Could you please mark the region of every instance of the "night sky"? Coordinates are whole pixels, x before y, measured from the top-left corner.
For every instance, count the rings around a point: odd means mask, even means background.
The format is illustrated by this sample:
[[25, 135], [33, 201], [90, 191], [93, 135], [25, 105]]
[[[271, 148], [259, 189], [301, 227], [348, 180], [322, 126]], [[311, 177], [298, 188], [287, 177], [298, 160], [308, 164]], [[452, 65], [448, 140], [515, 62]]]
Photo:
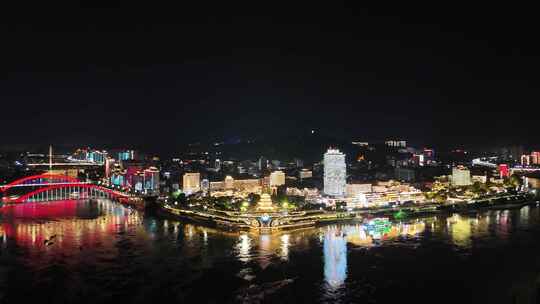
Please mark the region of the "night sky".
[[157, 150], [174, 149], [180, 143], [221, 137], [244, 136], [278, 136], [303, 133], [313, 128], [322, 134], [359, 140], [402, 138], [424, 145], [448, 146], [522, 143], [535, 146], [538, 137], [537, 106], [540, 95], [538, 83], [540, 68], [537, 19], [532, 8], [484, 6], [399, 6], [363, 7], [329, 1], [323, 7], [314, 2], [293, 6], [289, 3], [267, 2], [263, 5], [233, 6], [229, 0], [216, 7], [213, 2], [202, 2], [199, 6], [149, 7], [151, 2], [83, 2], [71, 1], [55, 7], [35, 6], [27, 2], [2, 10], [2, 46], [0, 86], [2, 144], [31, 144], [66, 143], [117, 146], [142, 145]]

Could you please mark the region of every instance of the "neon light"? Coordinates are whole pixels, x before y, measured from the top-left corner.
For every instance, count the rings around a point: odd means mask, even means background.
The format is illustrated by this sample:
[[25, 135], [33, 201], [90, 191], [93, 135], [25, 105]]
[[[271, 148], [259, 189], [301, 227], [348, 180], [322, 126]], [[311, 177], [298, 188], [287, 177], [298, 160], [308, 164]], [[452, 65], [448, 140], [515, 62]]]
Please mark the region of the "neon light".
[[6, 185], [2, 186], [0, 186], [0, 192], [5, 192], [14, 186], [22, 184], [27, 181], [39, 179], [59, 179], [68, 181], [73, 182], [81, 182], [76, 178], [71, 177], [69, 176], [56, 174], [44, 173], [46, 174], [42, 174], [30, 176], [19, 179], [16, 180]]
[[[7, 202], [17, 203], [21, 203], [25, 201], [34, 195], [42, 193], [48, 191], [56, 189], [67, 188], [73, 186], [65, 185], [56, 185], [48, 187], [39, 189], [28, 193], [15, 199]], [[121, 198], [129, 198], [129, 195], [117, 192], [100, 186], [89, 184], [76, 185], [76, 187], [81, 188], [94, 189], [105, 192], [110, 194], [114, 197]]]

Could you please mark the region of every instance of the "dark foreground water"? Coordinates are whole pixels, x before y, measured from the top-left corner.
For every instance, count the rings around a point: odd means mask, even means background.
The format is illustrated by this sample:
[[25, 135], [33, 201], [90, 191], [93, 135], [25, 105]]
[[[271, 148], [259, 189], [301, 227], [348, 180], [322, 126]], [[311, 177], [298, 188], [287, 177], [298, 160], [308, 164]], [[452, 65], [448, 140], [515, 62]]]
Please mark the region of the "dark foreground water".
[[539, 303], [540, 283], [540, 207], [532, 206], [514, 210], [483, 212], [466, 216], [441, 216], [390, 223], [382, 219], [266, 235], [225, 232], [178, 221], [164, 220], [104, 200], [99, 202], [73, 201], [28, 204], [0, 209], [0, 303], [227, 303], [231, 302], [262, 303]]

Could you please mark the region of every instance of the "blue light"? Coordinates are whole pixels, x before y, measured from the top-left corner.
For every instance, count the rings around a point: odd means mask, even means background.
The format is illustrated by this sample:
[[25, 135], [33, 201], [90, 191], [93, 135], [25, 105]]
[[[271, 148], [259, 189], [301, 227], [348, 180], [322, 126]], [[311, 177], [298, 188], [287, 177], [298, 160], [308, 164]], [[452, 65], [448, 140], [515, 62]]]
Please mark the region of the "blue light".
[[260, 217], [261, 221], [265, 222], [265, 223], [269, 221], [271, 218], [269, 215], [266, 214]]

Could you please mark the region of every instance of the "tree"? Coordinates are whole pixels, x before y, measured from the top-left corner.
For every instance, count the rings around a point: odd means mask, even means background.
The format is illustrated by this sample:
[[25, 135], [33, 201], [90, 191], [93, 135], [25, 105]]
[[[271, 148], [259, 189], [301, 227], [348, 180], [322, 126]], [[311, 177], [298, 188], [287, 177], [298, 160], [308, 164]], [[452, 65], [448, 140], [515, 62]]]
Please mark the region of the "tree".
[[447, 198], [448, 198], [446, 194], [440, 192], [436, 194], [435, 194], [434, 198], [437, 203], [442, 203], [446, 202]]
[[522, 179], [516, 175], [512, 175], [509, 179], [509, 186], [513, 188], [517, 188], [521, 186], [522, 184]]
[[429, 200], [433, 199], [435, 196], [435, 192], [428, 191], [423, 193], [426, 199]]
[[336, 202], [336, 210], [341, 210], [346, 209], [346, 202], [340, 201], [338, 202]]
[[178, 203], [182, 206], [186, 206], [187, 204], [187, 199], [185, 193], [180, 193], [177, 198]]

